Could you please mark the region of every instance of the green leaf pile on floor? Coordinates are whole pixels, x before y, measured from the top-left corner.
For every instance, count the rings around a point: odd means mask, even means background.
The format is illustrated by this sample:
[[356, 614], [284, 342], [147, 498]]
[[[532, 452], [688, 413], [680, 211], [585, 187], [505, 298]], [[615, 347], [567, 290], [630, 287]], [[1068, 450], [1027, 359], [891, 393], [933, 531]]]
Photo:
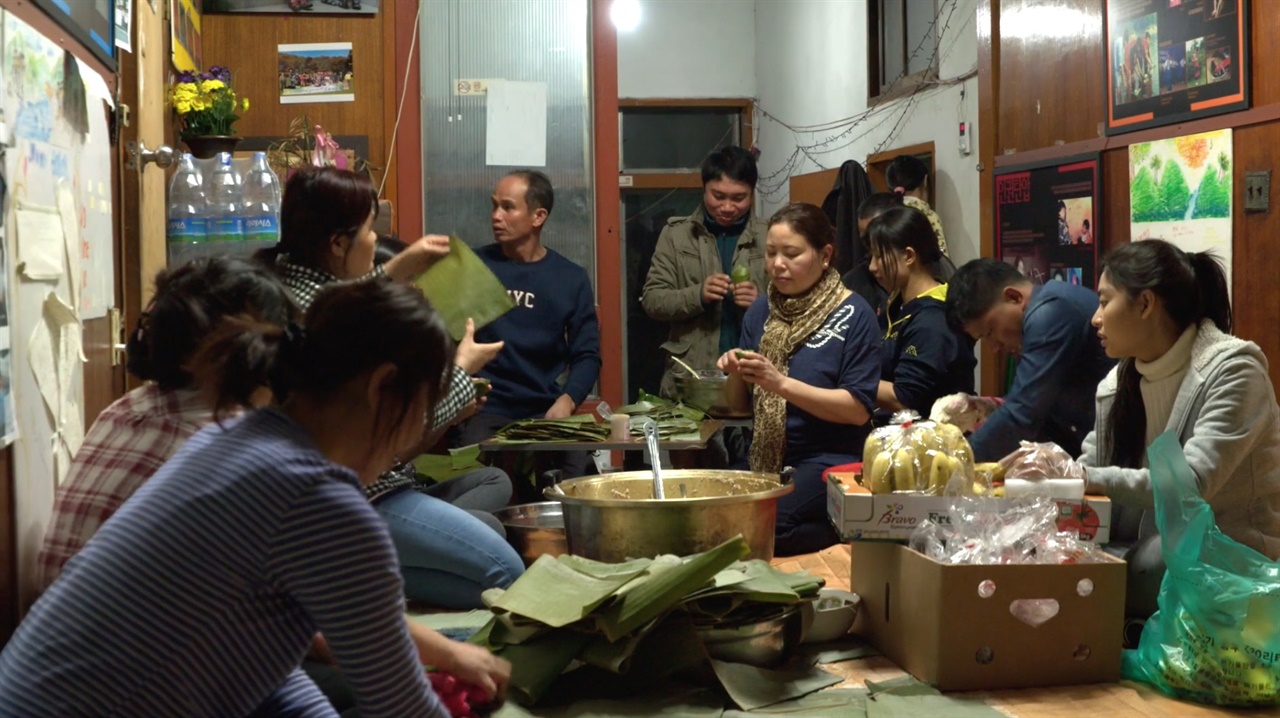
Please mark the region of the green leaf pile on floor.
[[[639, 690], [685, 670], [701, 669], [715, 677], [731, 697], [746, 696], [751, 708], [794, 698], [840, 680], [808, 665], [781, 672], [710, 661], [697, 630], [700, 626], [738, 625], [771, 618], [800, 602], [814, 598], [824, 582], [818, 577], [780, 572], [761, 560], [742, 561], [750, 551], [740, 535], [709, 551], [687, 557], [666, 556], [609, 564], [572, 556], [542, 556], [508, 590], [492, 589], [483, 595], [495, 616], [471, 641], [487, 646], [513, 664], [510, 692], [521, 705], [534, 706], [575, 661], [599, 676], [592, 684], [614, 683], [621, 689]], [[760, 689], [764, 675], [780, 688]]]

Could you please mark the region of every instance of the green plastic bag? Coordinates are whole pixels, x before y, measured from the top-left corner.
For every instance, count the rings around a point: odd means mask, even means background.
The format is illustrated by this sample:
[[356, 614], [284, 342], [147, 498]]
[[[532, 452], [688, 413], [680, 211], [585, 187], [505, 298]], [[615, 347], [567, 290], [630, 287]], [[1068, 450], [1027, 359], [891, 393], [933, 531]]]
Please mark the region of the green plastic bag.
[[1224, 706], [1280, 705], [1280, 564], [1224, 535], [1216, 526], [1212, 510], [1200, 495], [1194, 475], [1172, 431], [1158, 438], [1148, 450], [1157, 521], [1167, 570], [1160, 589], [1158, 612], [1145, 624], [1138, 649], [1124, 652], [1121, 675], [1128, 679], [1148, 683], [1173, 697]]

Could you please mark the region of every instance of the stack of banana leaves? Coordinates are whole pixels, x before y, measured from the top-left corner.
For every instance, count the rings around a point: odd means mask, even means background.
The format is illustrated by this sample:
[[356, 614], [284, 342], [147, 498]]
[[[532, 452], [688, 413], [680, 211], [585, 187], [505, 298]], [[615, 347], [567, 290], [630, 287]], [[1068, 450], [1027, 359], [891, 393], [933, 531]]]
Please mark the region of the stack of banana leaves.
[[634, 438], [643, 436], [644, 426], [647, 421], [657, 422], [660, 440], [695, 440], [699, 438], [700, 423], [705, 417], [705, 413], [695, 408], [661, 398], [647, 393], [641, 389], [638, 402], [615, 409], [616, 413], [625, 414], [631, 417], [631, 432]]
[[[561, 419], [530, 419], [513, 422], [495, 433], [493, 440], [512, 443], [553, 442], [585, 442], [606, 441], [611, 433], [609, 424], [597, 421], [592, 414], [580, 414]], [[700, 423], [706, 415], [697, 409], [647, 394], [642, 389], [638, 402], [616, 409], [616, 413], [632, 416], [631, 431], [633, 437], [642, 437], [645, 423], [657, 422], [660, 440], [698, 440], [700, 433]]]
[[707, 665], [708, 657], [697, 630], [700, 625], [720, 625], [778, 612], [784, 608], [813, 598], [824, 583], [821, 578], [778, 571], [762, 560], [742, 561], [749, 551], [745, 541], [739, 536], [709, 551], [683, 558], [670, 556], [608, 564], [571, 556], [542, 556], [510, 588], [488, 590], [483, 597], [495, 617], [470, 640], [486, 646], [512, 663], [511, 694], [523, 706], [537, 703], [557, 679], [576, 661], [625, 687], [640, 688], [689, 669]]

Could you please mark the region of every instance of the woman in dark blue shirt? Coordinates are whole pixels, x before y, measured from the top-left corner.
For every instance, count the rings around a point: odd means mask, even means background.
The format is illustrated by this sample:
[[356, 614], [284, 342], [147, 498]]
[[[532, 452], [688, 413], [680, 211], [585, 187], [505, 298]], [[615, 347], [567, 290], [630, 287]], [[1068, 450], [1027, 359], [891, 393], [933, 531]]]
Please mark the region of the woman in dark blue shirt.
[[846, 288], [833, 268], [834, 231], [822, 210], [810, 204], [791, 204], [771, 217], [766, 243], [766, 268], [770, 278], [769, 292], [754, 303], [744, 317], [741, 357], [738, 350], [725, 353], [717, 363], [722, 370], [739, 376], [754, 389], [754, 435], [750, 453], [750, 467], [754, 471], [775, 473], [785, 466], [795, 467], [795, 491], [779, 500], [775, 552], [779, 556], [819, 551], [839, 540], [827, 517], [823, 471], [832, 466], [858, 461], [868, 429], [879, 379], [879, 333], [875, 315], [863, 299]]
[[887, 420], [892, 412], [911, 410], [927, 418], [935, 400], [953, 393], [973, 394], [975, 359], [973, 339], [950, 328], [946, 314], [947, 285], [941, 282], [943, 257], [927, 217], [913, 208], [898, 207], [880, 214], [867, 226], [870, 245], [870, 271], [890, 295], [887, 330], [884, 334], [882, 368], [876, 403], [879, 409], [877, 420]]

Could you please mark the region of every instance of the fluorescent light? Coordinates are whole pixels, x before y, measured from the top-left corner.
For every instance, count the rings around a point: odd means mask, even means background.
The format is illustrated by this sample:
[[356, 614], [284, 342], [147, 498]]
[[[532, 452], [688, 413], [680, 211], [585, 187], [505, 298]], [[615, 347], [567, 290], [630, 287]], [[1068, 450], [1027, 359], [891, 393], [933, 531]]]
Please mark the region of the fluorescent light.
[[613, 0], [610, 10], [610, 18], [619, 32], [630, 32], [636, 29], [640, 23], [642, 13], [639, 0]]

